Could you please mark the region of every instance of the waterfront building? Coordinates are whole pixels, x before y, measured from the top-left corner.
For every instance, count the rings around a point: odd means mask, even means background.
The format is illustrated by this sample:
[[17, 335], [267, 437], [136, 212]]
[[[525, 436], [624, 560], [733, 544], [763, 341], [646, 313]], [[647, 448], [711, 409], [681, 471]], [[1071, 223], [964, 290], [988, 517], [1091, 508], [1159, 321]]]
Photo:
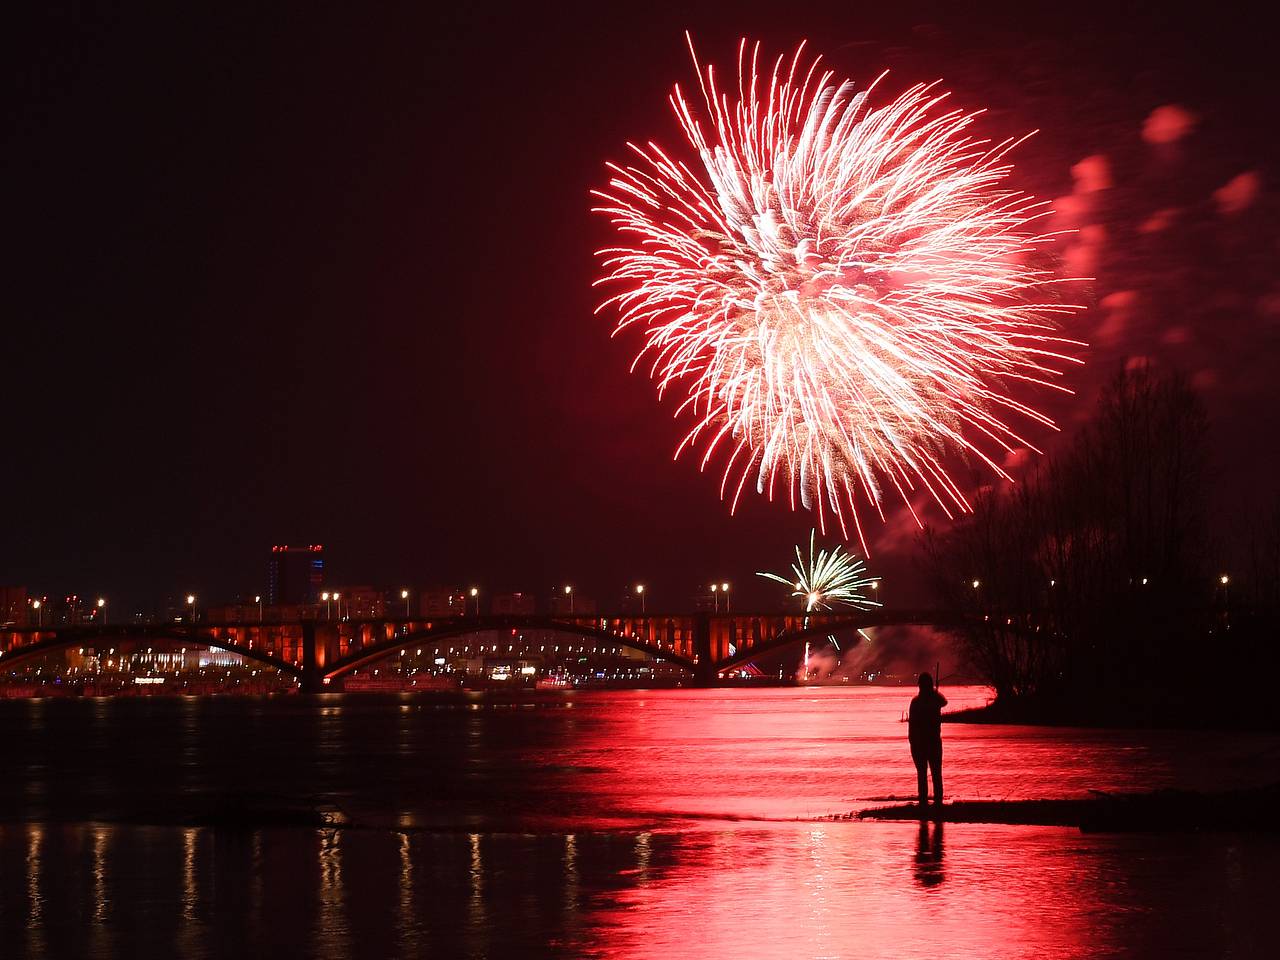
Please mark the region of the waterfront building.
[[565, 593], [562, 589], [552, 592], [549, 602], [549, 613], [554, 616], [591, 615], [595, 613], [597, 609], [596, 601], [592, 598], [576, 592]]
[[468, 597], [462, 589], [454, 587], [433, 586], [417, 592], [417, 613], [424, 617], [445, 617], [460, 616], [470, 612], [474, 605], [468, 606]]
[[493, 594], [490, 603], [490, 610], [493, 615], [533, 615], [536, 611], [536, 603], [534, 594], [519, 592]]
[[27, 588], [20, 586], [0, 587], [0, 624], [13, 624], [25, 622], [28, 617], [31, 599], [28, 595]]

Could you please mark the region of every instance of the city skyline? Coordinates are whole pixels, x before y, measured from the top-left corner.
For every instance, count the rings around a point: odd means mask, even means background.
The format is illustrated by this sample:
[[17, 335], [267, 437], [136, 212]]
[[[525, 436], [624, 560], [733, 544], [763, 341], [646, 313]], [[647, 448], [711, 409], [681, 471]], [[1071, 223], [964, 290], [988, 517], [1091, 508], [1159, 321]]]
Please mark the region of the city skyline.
[[[213, 607], [253, 606], [268, 609], [314, 608], [342, 598], [349, 603], [376, 603], [392, 617], [402, 605], [410, 615], [448, 613], [438, 608], [445, 598], [470, 608], [479, 598], [485, 609], [496, 603], [495, 612], [592, 612], [598, 609], [616, 613], [642, 609], [658, 595], [660, 604], [665, 599], [671, 610], [720, 609], [738, 594], [738, 581], [721, 576], [677, 586], [666, 599], [652, 581], [635, 580], [613, 587], [591, 579], [563, 580], [541, 588], [524, 583], [494, 585], [475, 580], [453, 578], [434, 582], [398, 581], [380, 584], [360, 581], [330, 582], [320, 576], [309, 579], [307, 594], [272, 595], [272, 584], [279, 556], [291, 551], [286, 545], [272, 545], [262, 586], [249, 587], [226, 594], [213, 594], [194, 585], [168, 593], [147, 608], [122, 602], [119, 594], [104, 590], [80, 592], [60, 596], [22, 585], [0, 586], [0, 616], [14, 622], [34, 616], [32, 603], [40, 603], [47, 616], [70, 613], [74, 620], [103, 619], [105, 605], [111, 603], [126, 616], [155, 616], [165, 610], [183, 610], [197, 600], [202, 609]], [[791, 593], [766, 587], [765, 592], [776, 595], [776, 606], [795, 606]], [[323, 545], [312, 544], [298, 551], [309, 562], [324, 555]]]

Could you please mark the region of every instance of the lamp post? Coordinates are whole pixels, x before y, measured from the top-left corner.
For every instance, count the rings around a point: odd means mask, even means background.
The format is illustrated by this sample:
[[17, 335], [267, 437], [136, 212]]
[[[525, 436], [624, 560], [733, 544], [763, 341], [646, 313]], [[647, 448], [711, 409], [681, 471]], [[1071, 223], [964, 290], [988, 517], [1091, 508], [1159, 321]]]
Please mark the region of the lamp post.
[[37, 626], [42, 627], [42, 603], [39, 599], [33, 601], [33, 608], [37, 614]]
[[322, 592], [321, 598], [326, 604], [326, 619], [331, 619], [331, 613], [332, 611], [330, 598], [331, 596], [329, 592]]
[[475, 616], [479, 616], [480, 609], [478, 595], [479, 597], [479, 589], [473, 586], [470, 590], [470, 595], [475, 601]]
[[342, 620], [342, 608], [340, 594], [336, 591], [333, 595], [333, 600], [337, 607], [338, 620]]
[[263, 613], [263, 604], [261, 595], [255, 595], [255, 602], [258, 606], [259, 618], [259, 622], [262, 623], [264, 618]]
[[642, 614], [645, 614], [645, 586], [642, 584], [638, 584], [635, 588], [636, 593], [640, 599], [642, 607]]
[[572, 586], [566, 585], [564, 588], [564, 593], [568, 599], [569, 611], [570, 615], [573, 615], [574, 611], [574, 599], [573, 597]]
[[409, 589], [401, 589], [401, 599], [405, 600], [405, 614], [407, 620], [410, 616]]
[[96, 605], [100, 613], [100, 623], [105, 625], [106, 619], [106, 599], [100, 596], [97, 600]]
[[884, 604], [879, 599], [879, 580], [874, 580], [869, 584], [875, 598], [875, 602], [881, 606]]
[[189, 608], [189, 620], [193, 625], [196, 620], [196, 597], [192, 594], [187, 594], [186, 601]]
[[725, 602], [725, 612], [730, 613], [730, 599], [729, 595], [730, 585], [728, 582], [721, 582], [721, 592], [723, 593]]
[[1229, 588], [1230, 576], [1224, 573], [1218, 578], [1223, 590], [1224, 607], [1229, 607]]

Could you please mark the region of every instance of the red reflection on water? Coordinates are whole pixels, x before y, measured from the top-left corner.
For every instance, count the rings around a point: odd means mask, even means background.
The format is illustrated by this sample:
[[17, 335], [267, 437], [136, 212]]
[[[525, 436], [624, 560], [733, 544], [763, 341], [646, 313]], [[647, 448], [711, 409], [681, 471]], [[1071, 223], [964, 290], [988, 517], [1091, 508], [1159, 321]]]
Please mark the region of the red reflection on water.
[[1268, 895], [1261, 855], [1240, 859], [1221, 840], [1087, 837], [1065, 829], [981, 825], [847, 824], [779, 825], [765, 829], [708, 831], [683, 838], [675, 864], [604, 903], [586, 922], [594, 933], [586, 951], [600, 957], [663, 960], [687, 955], [709, 960], [824, 958], [978, 958], [1221, 955], [1224, 949], [1251, 957], [1263, 941], [1250, 936]]
[[973, 864], [947, 863], [940, 827], [879, 824], [781, 827], [761, 831], [708, 833], [681, 844], [679, 862], [655, 882], [640, 884], [625, 892], [599, 916], [600, 955], [652, 958], [678, 957], [689, 943], [697, 942], [697, 955], [705, 960], [798, 957], [985, 957], [1017, 955], [1019, 944], [1036, 944], [1042, 955], [1065, 956], [1088, 941], [1088, 891], [1069, 889], [1046, 911], [1034, 894], [1049, 876], [1041, 864], [1036, 879], [1027, 881], [1024, 861], [984, 845], [982, 876], [974, 876]]
[[[697, 954], [702, 960], [811, 957], [930, 958], [1164, 956], [1194, 942], [1209, 956], [1230, 930], [1221, 913], [1197, 916], [1203, 885], [1228, 879], [1217, 850], [1189, 860], [1179, 840], [1083, 837], [1074, 829], [824, 821], [890, 797], [910, 798], [916, 784], [901, 716], [913, 691], [904, 687], [765, 691], [744, 696], [733, 691], [611, 695], [605, 703], [583, 698], [576, 704], [573, 735], [555, 758], [574, 771], [568, 787], [587, 797], [601, 827], [647, 818], [678, 839], [671, 862], [646, 866], [631, 885], [583, 918], [593, 937], [577, 945], [596, 956], [666, 959]], [[1146, 789], [1154, 785], [1221, 786], [1257, 776], [1257, 758], [1275, 755], [1277, 738], [950, 725], [944, 728], [949, 797], [1063, 797], [1094, 790]], [[1235, 874], [1228, 912], [1266, 887]], [[985, 690], [946, 690], [953, 703], [983, 702]], [[1171, 926], [1160, 910], [1191, 915]]]
[[[690, 819], [785, 820], [838, 816], [894, 798], [913, 799], [917, 783], [901, 718], [915, 689], [907, 687], [843, 687], [808, 689], [665, 691], [576, 695], [571, 730], [552, 750], [535, 758], [547, 767], [571, 771], [560, 788], [579, 803], [574, 824], [581, 829], [584, 810], [603, 826]], [[1215, 790], [1258, 781], [1260, 771], [1280, 763], [1280, 738], [1270, 735], [1068, 729], [949, 724], [943, 726], [947, 799], [1080, 797], [1092, 790], [1123, 791], [1169, 786]], [[952, 710], [986, 702], [986, 689], [946, 688]]]

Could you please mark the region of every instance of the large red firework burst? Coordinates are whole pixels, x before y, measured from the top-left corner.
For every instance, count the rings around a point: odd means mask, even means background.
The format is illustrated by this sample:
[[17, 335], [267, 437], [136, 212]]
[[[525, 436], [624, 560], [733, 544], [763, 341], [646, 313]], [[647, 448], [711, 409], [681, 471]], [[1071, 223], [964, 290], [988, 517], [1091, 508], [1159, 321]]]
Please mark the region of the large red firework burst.
[[937, 84], [914, 86], [881, 106], [871, 105], [876, 83], [861, 91], [797, 53], [761, 71], [758, 44], [749, 50], [744, 40], [739, 49], [736, 95], [719, 89], [713, 67], [698, 68], [705, 119], [676, 85], [669, 99], [699, 163], [688, 163], [654, 143], [630, 144], [632, 164], [611, 164], [608, 188], [595, 192], [623, 241], [600, 252], [604, 282], [619, 288], [600, 308], [616, 305], [621, 315], [615, 333], [636, 327], [645, 337], [632, 369], [647, 358], [658, 389], [688, 392], [678, 410], [695, 421], [677, 451], [700, 445], [704, 469], [719, 449], [727, 456], [720, 492], [736, 506], [748, 478], [771, 500], [780, 484], [823, 522], [830, 513], [848, 537], [847, 517], [863, 539], [858, 507], [869, 502], [882, 516], [885, 490], [895, 490], [910, 508], [910, 491], [925, 488], [949, 515], [969, 505], [943, 464], [950, 453], [966, 452], [1003, 477], [998, 451], [1032, 446], [1008, 421], [1053, 425], [1049, 418], [1012, 397], [1009, 387], [1027, 383], [1061, 389], [1059, 367], [1078, 343], [1059, 336], [1054, 317], [1074, 310], [1043, 291], [1055, 278], [1033, 256], [1051, 237], [1031, 229], [1047, 208], [1028, 195], [1000, 186], [1010, 168], [1004, 157], [1018, 141], [991, 143], [968, 134], [977, 114], [945, 109]]

